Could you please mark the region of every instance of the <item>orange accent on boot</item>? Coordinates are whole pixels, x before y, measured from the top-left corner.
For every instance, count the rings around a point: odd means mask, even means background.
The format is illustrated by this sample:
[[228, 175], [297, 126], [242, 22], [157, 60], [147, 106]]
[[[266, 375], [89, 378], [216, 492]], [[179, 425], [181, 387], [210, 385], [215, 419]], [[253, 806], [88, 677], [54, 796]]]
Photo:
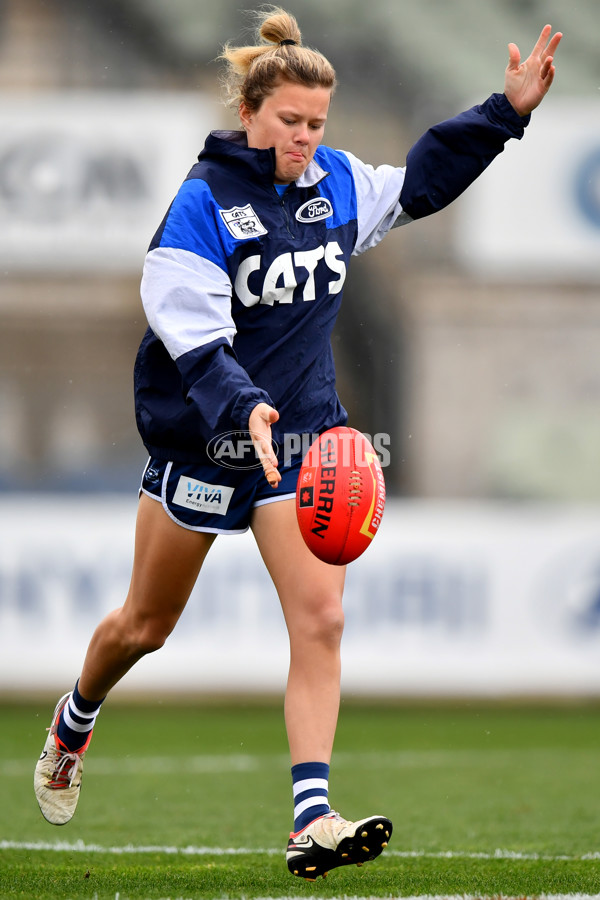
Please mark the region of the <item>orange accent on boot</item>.
[[54, 734], [54, 737], [57, 750], [67, 753], [76, 753], [81, 756], [88, 749], [93, 733], [93, 728], [88, 734], [85, 742], [81, 747], [74, 750], [67, 747], [65, 743], [59, 739], [57, 733]]

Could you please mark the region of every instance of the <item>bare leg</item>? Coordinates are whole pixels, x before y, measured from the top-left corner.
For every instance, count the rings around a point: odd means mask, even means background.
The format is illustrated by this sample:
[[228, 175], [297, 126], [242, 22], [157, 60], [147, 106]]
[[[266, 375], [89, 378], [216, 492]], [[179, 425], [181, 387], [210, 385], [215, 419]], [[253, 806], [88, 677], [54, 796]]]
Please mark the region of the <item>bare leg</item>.
[[303, 762], [316, 761], [329, 763], [336, 729], [340, 696], [340, 644], [343, 627], [342, 595], [346, 568], [325, 564], [316, 558], [305, 545], [297, 524], [294, 501], [288, 500], [256, 507], [253, 517], [252, 528], [261, 554], [279, 595], [290, 639], [290, 665], [285, 704], [285, 718], [292, 765]]
[[136, 529], [135, 550], [132, 577], [128, 595], [122, 607], [108, 614], [98, 626], [90, 642], [79, 683], [79, 691], [87, 700], [101, 700], [108, 692], [141, 657], [161, 647], [173, 629], [185, 607], [207, 553], [214, 540], [214, 535], [186, 530], [175, 523], [167, 516], [159, 502], [142, 495], [140, 499]]

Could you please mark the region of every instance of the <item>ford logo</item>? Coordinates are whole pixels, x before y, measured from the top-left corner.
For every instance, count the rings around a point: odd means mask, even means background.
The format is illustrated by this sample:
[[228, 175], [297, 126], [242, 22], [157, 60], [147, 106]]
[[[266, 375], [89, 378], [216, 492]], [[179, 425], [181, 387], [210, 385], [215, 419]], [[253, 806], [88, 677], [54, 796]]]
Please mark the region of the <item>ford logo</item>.
[[306, 201], [296, 212], [296, 219], [301, 222], [312, 222], [327, 218], [333, 215], [333, 208], [329, 199], [321, 197]]

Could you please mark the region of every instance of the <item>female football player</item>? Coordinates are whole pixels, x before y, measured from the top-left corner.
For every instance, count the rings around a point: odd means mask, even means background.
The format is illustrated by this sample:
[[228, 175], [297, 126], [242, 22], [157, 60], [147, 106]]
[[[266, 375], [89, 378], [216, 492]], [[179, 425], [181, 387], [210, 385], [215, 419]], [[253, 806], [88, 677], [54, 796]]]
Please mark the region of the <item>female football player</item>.
[[[394, 227], [435, 212], [450, 203], [485, 169], [510, 138], [519, 138], [554, 79], [553, 57], [562, 35], [545, 26], [530, 56], [522, 62], [518, 48], [510, 43], [503, 92], [431, 129], [409, 151], [405, 167], [366, 165], [349, 152], [335, 151], [321, 144], [337, 79], [330, 63], [317, 52], [304, 46], [296, 20], [280, 8], [264, 14], [255, 46], [224, 48], [229, 98], [238, 112], [241, 131], [212, 132], [152, 240], [145, 263], [141, 291], [149, 326], [134, 365], [137, 425], [150, 457], [141, 485], [132, 578], [125, 604], [105, 617], [93, 634], [76, 687], [59, 700], [35, 775], [35, 790], [42, 813], [52, 823], [63, 824], [72, 817], [79, 797], [83, 759], [102, 700], [139, 658], [161, 647], [178, 621], [215, 537], [251, 529], [278, 594], [289, 634], [290, 661], [285, 702], [285, 717], [292, 767], [294, 822], [286, 854], [291, 873], [313, 879], [334, 867], [375, 858], [386, 845], [393, 829], [389, 819], [379, 814], [349, 822], [331, 809], [328, 797], [329, 766], [340, 700], [340, 653], [344, 568], [325, 564], [308, 551], [297, 525], [294, 497], [301, 458], [277, 456], [273, 447], [285, 445], [285, 436], [314, 434], [346, 423], [346, 413], [337, 397], [330, 339], [351, 258], [373, 247]], [[212, 449], [220, 434], [249, 434], [263, 467], [221, 467]]]

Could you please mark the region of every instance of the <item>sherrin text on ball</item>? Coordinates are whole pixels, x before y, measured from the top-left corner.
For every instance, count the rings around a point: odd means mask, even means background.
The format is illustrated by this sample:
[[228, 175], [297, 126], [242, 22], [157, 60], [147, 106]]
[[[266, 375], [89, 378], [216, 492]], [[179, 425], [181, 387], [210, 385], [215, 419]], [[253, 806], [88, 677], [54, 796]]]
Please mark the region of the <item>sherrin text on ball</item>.
[[330, 564], [345, 565], [360, 556], [369, 546], [379, 527], [385, 506], [385, 482], [379, 458], [368, 439], [360, 432], [346, 425], [327, 430], [312, 444], [304, 458], [298, 481], [296, 500], [296, 511], [301, 532], [308, 547], [318, 558]]

